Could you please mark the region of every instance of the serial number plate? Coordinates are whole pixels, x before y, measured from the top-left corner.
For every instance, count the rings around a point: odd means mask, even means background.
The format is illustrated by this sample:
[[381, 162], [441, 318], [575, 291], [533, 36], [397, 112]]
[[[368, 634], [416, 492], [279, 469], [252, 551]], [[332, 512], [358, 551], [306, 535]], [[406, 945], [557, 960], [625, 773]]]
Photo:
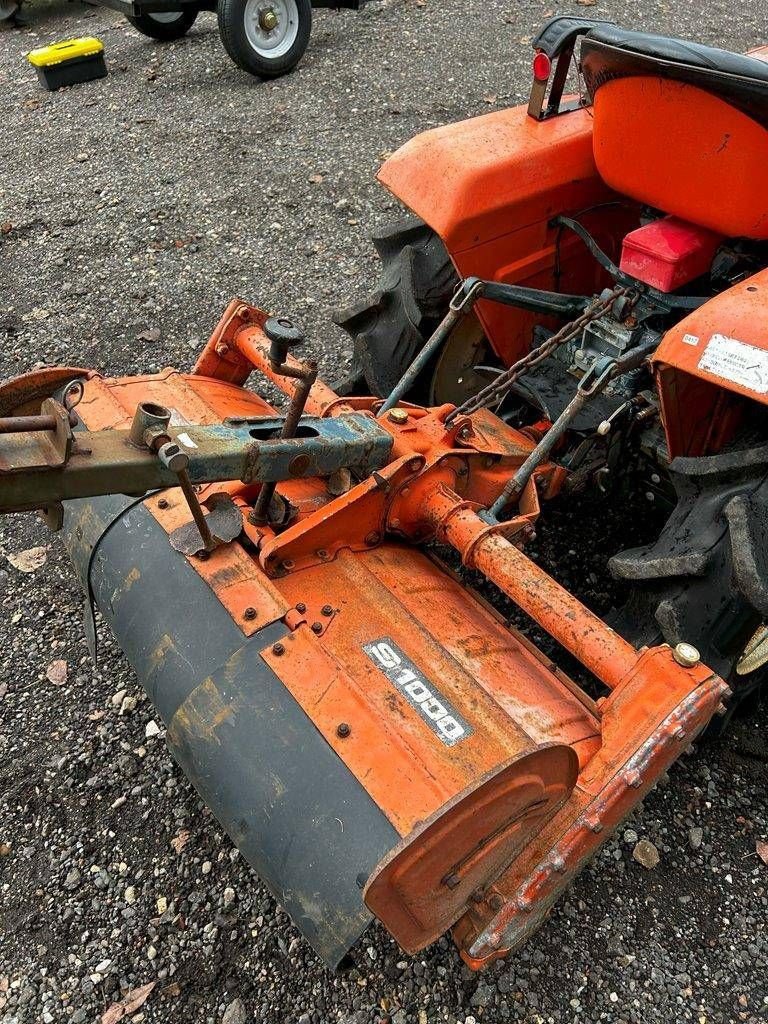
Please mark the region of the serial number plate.
[[445, 745], [452, 746], [471, 735], [474, 730], [432, 684], [427, 682], [414, 664], [394, 643], [388, 636], [363, 645], [364, 652], [418, 712], [432, 730]]
[[768, 352], [733, 338], [720, 334], [714, 334], [708, 343], [698, 364], [699, 368], [723, 379], [731, 381], [758, 394], [768, 394]]

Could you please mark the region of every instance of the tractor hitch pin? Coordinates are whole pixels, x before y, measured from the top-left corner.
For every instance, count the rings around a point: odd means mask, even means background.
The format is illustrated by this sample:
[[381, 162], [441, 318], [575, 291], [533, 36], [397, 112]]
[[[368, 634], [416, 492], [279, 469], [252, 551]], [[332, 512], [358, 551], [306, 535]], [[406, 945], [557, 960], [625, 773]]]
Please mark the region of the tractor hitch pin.
[[165, 407], [154, 403], [144, 402], [137, 406], [132, 423], [129, 436], [131, 443], [139, 447], [147, 448], [156, 454], [160, 462], [177, 476], [179, 486], [184, 496], [201, 537], [205, 550], [211, 552], [216, 546], [216, 542], [210, 530], [203, 510], [188, 474], [189, 456], [183, 452], [177, 443], [171, 440], [167, 432], [172, 413]]
[[[24, 416], [0, 417], [0, 434], [13, 434], [30, 432], [45, 431], [55, 432], [59, 423], [54, 415], [31, 415]], [[77, 414], [73, 411], [83, 397], [84, 389], [82, 381], [78, 379], [70, 382], [64, 389], [63, 405], [68, 414], [70, 427], [76, 426], [78, 421]]]
[[378, 411], [377, 418], [381, 418], [398, 404], [403, 395], [411, 388], [432, 357], [448, 339], [459, 322], [473, 307], [482, 294], [486, 284], [483, 280], [472, 277], [465, 280], [452, 298], [448, 312], [424, 346], [417, 355]]
[[[299, 381], [293, 393], [280, 434], [281, 439], [289, 439], [294, 437], [312, 387], [317, 379], [317, 365], [313, 360], [292, 364], [287, 362], [290, 349], [301, 345], [305, 339], [303, 332], [290, 319], [283, 317], [269, 318], [264, 325], [264, 333], [270, 342], [269, 361], [272, 371], [277, 374], [295, 379]], [[275, 492], [276, 482], [264, 482], [262, 486], [249, 519], [254, 525], [268, 525], [270, 505]]]

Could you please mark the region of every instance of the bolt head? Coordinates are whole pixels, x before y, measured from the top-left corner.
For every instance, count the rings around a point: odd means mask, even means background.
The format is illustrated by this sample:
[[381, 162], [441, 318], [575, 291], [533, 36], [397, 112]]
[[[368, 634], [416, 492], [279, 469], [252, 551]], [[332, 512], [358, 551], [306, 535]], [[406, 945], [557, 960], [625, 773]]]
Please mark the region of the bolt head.
[[272, 649], [272, 653], [276, 656], [282, 656], [285, 652], [285, 648], [283, 644], [278, 642], [273, 645]]
[[701, 660], [701, 656], [699, 650], [691, 644], [684, 642], [677, 644], [673, 651], [674, 660], [681, 666], [691, 668], [698, 664]]
[[270, 8], [260, 14], [259, 19], [260, 27], [265, 31], [269, 32], [275, 29], [278, 23], [278, 19], [274, 10]]
[[345, 722], [341, 722], [337, 727], [336, 731], [338, 738], [346, 738], [350, 736], [351, 732], [351, 728], [349, 724]]
[[333, 607], [329, 604], [327, 604], [322, 607], [321, 611], [324, 616], [328, 617], [332, 616], [333, 612]]
[[317, 635], [321, 634], [323, 630], [323, 625], [319, 622], [314, 622], [311, 627], [313, 633]]
[[254, 620], [257, 616], [257, 610], [253, 607], [248, 607], [244, 610], [243, 617], [245, 620], [250, 621]]
[[395, 407], [389, 411], [388, 416], [389, 420], [396, 424], [402, 425], [408, 422], [409, 418], [409, 413], [406, 409]]

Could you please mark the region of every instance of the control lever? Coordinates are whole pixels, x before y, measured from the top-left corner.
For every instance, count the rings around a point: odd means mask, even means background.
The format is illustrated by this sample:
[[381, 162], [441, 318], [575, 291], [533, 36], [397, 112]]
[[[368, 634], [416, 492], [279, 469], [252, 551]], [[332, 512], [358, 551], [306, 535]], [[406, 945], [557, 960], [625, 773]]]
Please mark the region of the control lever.
[[[317, 378], [317, 365], [315, 361], [288, 363], [289, 351], [306, 341], [302, 330], [291, 320], [285, 317], [269, 318], [264, 325], [263, 331], [270, 342], [269, 359], [272, 372], [298, 381], [289, 405], [280, 435], [281, 439], [289, 439], [294, 437], [312, 387]], [[269, 523], [269, 511], [276, 486], [276, 482], [264, 482], [249, 518], [254, 525], [265, 525]]]

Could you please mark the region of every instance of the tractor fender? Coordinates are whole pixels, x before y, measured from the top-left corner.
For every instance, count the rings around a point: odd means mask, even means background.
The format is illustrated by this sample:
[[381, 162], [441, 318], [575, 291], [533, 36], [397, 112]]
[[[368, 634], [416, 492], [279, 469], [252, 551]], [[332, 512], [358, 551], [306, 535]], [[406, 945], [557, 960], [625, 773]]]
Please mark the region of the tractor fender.
[[528, 116], [526, 106], [517, 106], [430, 130], [410, 140], [384, 163], [378, 174], [380, 182], [439, 235], [452, 257], [527, 224], [548, 219], [554, 212], [576, 207], [599, 182], [592, 151], [592, 117], [584, 108], [539, 122]]
[[768, 404], [768, 347], [763, 326], [768, 305], [764, 297], [768, 279], [768, 270], [762, 270], [720, 293], [691, 313], [666, 333], [652, 359], [670, 457], [711, 455], [730, 441], [747, 403]]

